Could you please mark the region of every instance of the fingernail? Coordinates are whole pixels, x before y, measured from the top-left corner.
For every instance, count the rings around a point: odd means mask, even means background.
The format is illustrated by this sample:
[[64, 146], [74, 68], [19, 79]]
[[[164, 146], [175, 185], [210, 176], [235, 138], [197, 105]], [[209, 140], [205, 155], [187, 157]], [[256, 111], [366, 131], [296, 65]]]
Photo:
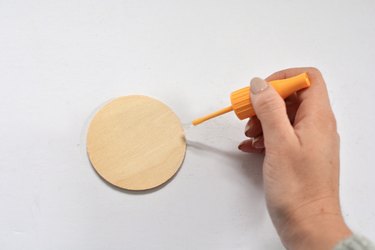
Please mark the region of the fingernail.
[[248, 133], [250, 129], [250, 125], [248, 123], [245, 127], [245, 135], [248, 136], [247, 133]]
[[258, 94], [263, 91], [269, 86], [267, 82], [264, 80], [260, 78], [256, 77], [257, 78], [253, 78], [250, 83], [251, 88], [251, 92], [254, 94]]
[[241, 142], [238, 146], [238, 149], [242, 151], [242, 150], [244, 143], [245, 142]]
[[255, 138], [252, 144], [253, 144], [253, 147], [257, 149], [263, 149], [265, 147], [264, 144], [264, 139], [262, 138]]

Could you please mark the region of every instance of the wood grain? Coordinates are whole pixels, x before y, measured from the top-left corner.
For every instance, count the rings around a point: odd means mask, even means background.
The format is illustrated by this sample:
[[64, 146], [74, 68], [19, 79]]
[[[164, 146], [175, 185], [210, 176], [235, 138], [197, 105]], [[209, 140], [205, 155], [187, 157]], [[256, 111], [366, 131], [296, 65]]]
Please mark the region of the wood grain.
[[166, 182], [177, 172], [183, 161], [185, 155], [186, 147], [184, 132], [179, 119], [171, 109], [160, 101], [149, 97], [135, 95], [117, 98], [107, 104], [96, 113], [89, 126], [87, 138], [87, 150], [90, 161], [98, 174], [110, 183], [118, 187], [130, 190], [147, 190], [158, 186]]

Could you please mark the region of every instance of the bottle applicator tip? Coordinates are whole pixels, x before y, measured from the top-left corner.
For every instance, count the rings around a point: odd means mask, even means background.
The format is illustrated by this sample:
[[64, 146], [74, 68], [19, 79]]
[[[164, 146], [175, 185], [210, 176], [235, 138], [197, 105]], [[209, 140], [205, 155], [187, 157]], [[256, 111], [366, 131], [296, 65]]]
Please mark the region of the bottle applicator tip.
[[232, 106], [228, 106], [228, 107], [222, 109], [205, 116], [194, 120], [192, 121], [192, 125], [196, 126], [208, 120], [216, 117], [229, 112], [233, 111], [233, 107]]

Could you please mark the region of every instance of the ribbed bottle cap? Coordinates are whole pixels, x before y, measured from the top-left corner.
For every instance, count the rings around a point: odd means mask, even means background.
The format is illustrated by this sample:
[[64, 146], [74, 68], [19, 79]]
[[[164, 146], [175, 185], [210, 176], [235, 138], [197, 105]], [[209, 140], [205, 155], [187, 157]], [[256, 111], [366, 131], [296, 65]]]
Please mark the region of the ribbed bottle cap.
[[254, 115], [256, 115], [255, 114], [250, 98], [250, 87], [246, 87], [235, 91], [231, 93], [231, 96], [230, 96], [232, 107], [235, 113], [240, 120], [242, 120], [250, 117]]
[[[306, 88], [310, 86], [310, 82], [307, 73], [302, 73], [302, 74], [289, 78], [285, 79], [270, 81], [269, 83], [280, 95], [284, 99], [293, 93], [302, 89]], [[238, 118], [241, 120], [254, 116], [255, 112], [253, 107], [251, 103], [250, 91], [250, 87], [246, 87], [232, 92], [230, 97], [233, 109]]]

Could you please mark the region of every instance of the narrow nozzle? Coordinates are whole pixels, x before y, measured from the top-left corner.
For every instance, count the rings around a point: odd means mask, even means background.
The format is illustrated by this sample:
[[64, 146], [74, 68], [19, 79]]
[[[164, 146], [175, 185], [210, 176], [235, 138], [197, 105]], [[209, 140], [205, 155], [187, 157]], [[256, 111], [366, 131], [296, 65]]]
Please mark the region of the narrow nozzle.
[[192, 123], [195, 126], [208, 120], [221, 115], [232, 111], [233, 110], [232, 106], [230, 106], [225, 108], [212, 113], [203, 117], [193, 120]]

